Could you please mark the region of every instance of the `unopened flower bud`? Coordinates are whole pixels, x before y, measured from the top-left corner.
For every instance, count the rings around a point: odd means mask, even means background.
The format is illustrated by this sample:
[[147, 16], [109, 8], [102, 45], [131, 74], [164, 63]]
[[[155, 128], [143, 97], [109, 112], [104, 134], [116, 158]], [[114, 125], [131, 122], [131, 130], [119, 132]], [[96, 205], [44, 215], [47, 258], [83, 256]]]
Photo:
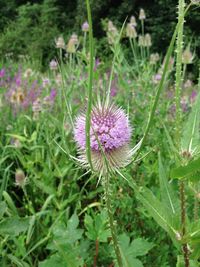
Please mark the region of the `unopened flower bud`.
[[84, 32], [88, 32], [89, 30], [89, 25], [87, 21], [83, 23], [82, 26], [82, 31]]
[[192, 64], [193, 59], [194, 57], [192, 53], [193, 52], [191, 52], [189, 47], [187, 47], [183, 52], [182, 56], [182, 60], [183, 64]]
[[58, 66], [58, 65], [57, 61], [53, 59], [53, 61], [52, 59], [49, 65], [51, 70], [57, 70]]
[[146, 35], [145, 33], [144, 42], [144, 43], [146, 47], [150, 47], [152, 45], [151, 36], [151, 35], [147, 33]]
[[178, 232], [176, 232], [175, 235], [177, 240], [180, 241], [181, 241], [182, 237], [180, 233]]
[[136, 38], [137, 37], [137, 33], [135, 27], [130, 23], [128, 23], [126, 29], [126, 36], [130, 38]]
[[137, 26], [137, 22], [136, 21], [135, 16], [131, 16], [130, 20], [130, 24], [135, 27]]
[[63, 49], [65, 49], [65, 44], [64, 40], [62, 36], [59, 36], [61, 37], [57, 37], [59, 38], [55, 40], [56, 46], [56, 48]]
[[23, 171], [24, 170], [18, 169], [17, 169], [15, 173], [15, 184], [18, 186], [23, 187], [25, 185], [26, 181], [26, 177]]
[[140, 9], [139, 18], [141, 20], [145, 20], [146, 18], [146, 17], [144, 9]]

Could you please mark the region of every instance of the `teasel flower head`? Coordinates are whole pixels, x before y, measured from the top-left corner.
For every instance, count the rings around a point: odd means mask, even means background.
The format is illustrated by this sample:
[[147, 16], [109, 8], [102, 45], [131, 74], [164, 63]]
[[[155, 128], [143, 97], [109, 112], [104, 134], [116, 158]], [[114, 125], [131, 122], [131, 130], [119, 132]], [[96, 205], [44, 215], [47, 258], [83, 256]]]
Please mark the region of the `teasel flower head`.
[[119, 34], [117, 28], [114, 26], [112, 21], [109, 21], [108, 24], [107, 32], [108, 42], [110, 44], [114, 44]]
[[139, 20], [145, 20], [146, 19], [146, 15], [144, 9], [141, 8], [139, 14]]
[[59, 37], [55, 40], [56, 48], [61, 49], [65, 49], [65, 42], [62, 36]]
[[[101, 104], [100, 102], [95, 106], [93, 106], [91, 114], [90, 142], [91, 158], [93, 169], [102, 175], [110, 171], [114, 172], [120, 168], [124, 167], [129, 164], [132, 156], [132, 151], [129, 144], [130, 142], [132, 129], [131, 129], [128, 118], [123, 109], [117, 107], [113, 104]], [[76, 142], [79, 149], [79, 159], [82, 164], [87, 168], [89, 165], [86, 153], [86, 132], [85, 128], [86, 122], [86, 117], [85, 113], [81, 113], [77, 118], [75, 122], [74, 133], [74, 138]]]
[[74, 53], [76, 52], [76, 48], [79, 42], [78, 41], [78, 37], [74, 32], [70, 38], [66, 47], [66, 51], [69, 53]]
[[126, 29], [126, 35], [127, 37], [132, 39], [133, 37], [135, 39], [137, 37], [137, 33], [135, 27], [130, 23], [128, 23]]
[[33, 103], [32, 107], [33, 115], [33, 120], [37, 120], [39, 119], [39, 115], [42, 110], [42, 103], [40, 99], [38, 97]]
[[200, 0], [191, 0], [191, 3], [197, 5], [199, 5], [200, 4]]
[[15, 173], [15, 184], [20, 187], [22, 187], [26, 184], [27, 180], [26, 176], [25, 175], [23, 170], [19, 169], [17, 169]]
[[87, 21], [85, 21], [82, 25], [82, 31], [84, 32], [88, 32], [89, 30], [89, 25]]
[[150, 56], [150, 64], [153, 65], [157, 63], [159, 61], [160, 57], [158, 53], [152, 53]]
[[139, 35], [138, 42], [138, 46], [140, 47], [144, 47], [145, 45], [145, 39], [143, 35]]
[[145, 33], [144, 41], [144, 45], [147, 47], [151, 47], [152, 45], [151, 35], [147, 33], [146, 35]]
[[137, 26], [137, 24], [135, 16], [131, 16], [130, 20], [130, 24], [135, 27]]
[[32, 69], [30, 68], [26, 69], [26, 71], [24, 73], [24, 78], [28, 78], [32, 76], [34, 73]]
[[53, 59], [54, 60], [51, 60], [49, 65], [51, 70], [57, 70], [58, 69], [58, 65], [57, 61]]
[[182, 57], [182, 63], [185, 64], [192, 64], [194, 57], [194, 56], [190, 50], [190, 49], [189, 45], [183, 52]]

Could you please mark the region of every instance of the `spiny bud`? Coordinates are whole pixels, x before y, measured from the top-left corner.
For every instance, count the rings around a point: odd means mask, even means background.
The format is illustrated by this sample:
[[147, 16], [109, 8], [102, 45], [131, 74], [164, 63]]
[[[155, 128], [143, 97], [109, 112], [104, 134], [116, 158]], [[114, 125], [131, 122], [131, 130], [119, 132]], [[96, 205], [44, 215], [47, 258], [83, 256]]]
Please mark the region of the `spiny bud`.
[[130, 23], [128, 23], [126, 29], [126, 36], [130, 38], [136, 38], [137, 37], [137, 33], [135, 27]]
[[15, 184], [18, 186], [23, 187], [25, 185], [26, 181], [26, 177], [23, 171], [24, 170], [18, 169], [17, 169], [15, 173]]
[[159, 54], [157, 53], [152, 53], [150, 56], [150, 64], [154, 65], [154, 63], [155, 65], [157, 61], [158, 62], [160, 58]]
[[58, 65], [57, 61], [53, 59], [54, 60], [51, 60], [49, 65], [51, 70], [57, 70], [58, 66]]
[[82, 26], [82, 31], [84, 32], [88, 32], [89, 30], [89, 25], [87, 21], [83, 23]]
[[176, 232], [175, 235], [177, 240], [180, 241], [181, 241], [182, 237], [180, 233], [178, 232]]
[[65, 48], [65, 44], [64, 40], [62, 36], [59, 36], [61, 37], [57, 37], [59, 38], [55, 40], [56, 46], [56, 48], [63, 49]]
[[146, 18], [145, 12], [144, 9], [141, 8], [139, 14], [139, 19], [141, 20], [145, 20]]
[[141, 47], [145, 46], [145, 40], [143, 35], [139, 35], [138, 45]]
[[130, 24], [135, 27], [137, 26], [137, 25], [136, 21], [135, 16], [131, 16], [130, 20]]
[[194, 57], [191, 51], [190, 50], [189, 45], [183, 52], [182, 56], [182, 60], [183, 64], [192, 64], [193, 59]]
[[150, 47], [152, 45], [151, 36], [151, 35], [147, 33], [146, 35], [145, 33], [144, 42], [144, 43], [146, 47]]

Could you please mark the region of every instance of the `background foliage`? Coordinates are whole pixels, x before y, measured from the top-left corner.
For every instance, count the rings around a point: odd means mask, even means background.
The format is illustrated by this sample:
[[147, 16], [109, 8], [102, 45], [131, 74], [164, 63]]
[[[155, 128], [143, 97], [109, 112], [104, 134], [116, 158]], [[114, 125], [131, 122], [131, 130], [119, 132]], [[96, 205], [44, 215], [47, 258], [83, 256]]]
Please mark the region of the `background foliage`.
[[[82, 24], [86, 19], [86, 9], [84, 1], [80, 0], [72, 1], [50, 0], [36, 1], [28, 1], [0, 0], [0, 56], [2, 57], [7, 53], [14, 52], [14, 54], [28, 54], [33, 60], [40, 61], [44, 63], [48, 62], [55, 55], [54, 44], [54, 38], [61, 34], [67, 39], [72, 32], [80, 33]], [[107, 57], [108, 49], [105, 49], [105, 32], [103, 28], [102, 21], [107, 18], [112, 20], [119, 28], [126, 18], [132, 15], [138, 17], [139, 9], [144, 8], [148, 18], [145, 22], [145, 31], [152, 33], [154, 51], [164, 52], [169, 43], [170, 38], [173, 32], [176, 21], [176, 9], [177, 1], [173, 0], [106, 0], [108, 1], [95, 0], [91, 1], [94, 30], [94, 34], [97, 39], [97, 44], [98, 56]], [[200, 17], [196, 8], [194, 7], [186, 21], [185, 33], [187, 42], [192, 42], [193, 46], [197, 47], [196, 52], [199, 56], [200, 52], [200, 29], [198, 25], [200, 24]]]

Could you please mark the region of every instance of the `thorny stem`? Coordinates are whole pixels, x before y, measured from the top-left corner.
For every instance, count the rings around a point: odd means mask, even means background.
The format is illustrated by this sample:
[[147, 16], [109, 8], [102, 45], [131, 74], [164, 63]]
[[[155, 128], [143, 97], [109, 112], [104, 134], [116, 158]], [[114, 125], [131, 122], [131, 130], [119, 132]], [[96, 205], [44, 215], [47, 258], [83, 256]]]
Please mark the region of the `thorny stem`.
[[93, 38], [92, 21], [90, 5], [89, 0], [86, 0], [87, 12], [88, 16], [89, 28], [89, 46], [90, 58], [89, 71], [88, 90], [88, 103], [87, 107], [86, 126], [86, 151], [87, 157], [91, 170], [93, 170], [92, 162], [91, 157], [90, 138], [90, 123], [91, 119], [92, 101], [92, 94], [93, 76], [93, 69], [94, 61], [93, 57], [94, 53]]
[[99, 242], [100, 241], [96, 240], [95, 245], [95, 251], [94, 262], [93, 267], [96, 267], [97, 265], [97, 261], [99, 249]]
[[[180, 181], [180, 192], [181, 208], [181, 215], [182, 231], [182, 236], [184, 237], [186, 234], [186, 205], [185, 194], [185, 190], [184, 181]], [[183, 255], [184, 255], [185, 267], [189, 267], [190, 266], [189, 261], [189, 253], [187, 245], [187, 243], [185, 243], [182, 245]]]
[[119, 267], [123, 267], [121, 255], [119, 246], [117, 238], [116, 229], [114, 224], [114, 220], [112, 210], [111, 202], [110, 183], [110, 179], [109, 174], [106, 174], [105, 177], [104, 184], [105, 196], [106, 204], [109, 220], [110, 227], [113, 243], [114, 248], [117, 259], [118, 265]]
[[[176, 72], [175, 91], [176, 113], [176, 144], [178, 148], [178, 150], [180, 150], [181, 140], [181, 114], [181, 93], [182, 77], [183, 79], [182, 72], [182, 63], [183, 41], [184, 20], [185, 10], [185, 0], [179, 0], [178, 9], [178, 23], [180, 23], [180, 25], [177, 37], [176, 54], [177, 52], [176, 59]], [[185, 192], [185, 188], [184, 181], [180, 181], [180, 191], [181, 211], [182, 233], [183, 238], [186, 234], [186, 207]], [[183, 255], [184, 257], [185, 267], [189, 267], [190, 266], [189, 259], [189, 253], [186, 241], [182, 246]]]
[[199, 205], [199, 200], [197, 196], [195, 194], [194, 199], [194, 219], [195, 221], [198, 220]]

